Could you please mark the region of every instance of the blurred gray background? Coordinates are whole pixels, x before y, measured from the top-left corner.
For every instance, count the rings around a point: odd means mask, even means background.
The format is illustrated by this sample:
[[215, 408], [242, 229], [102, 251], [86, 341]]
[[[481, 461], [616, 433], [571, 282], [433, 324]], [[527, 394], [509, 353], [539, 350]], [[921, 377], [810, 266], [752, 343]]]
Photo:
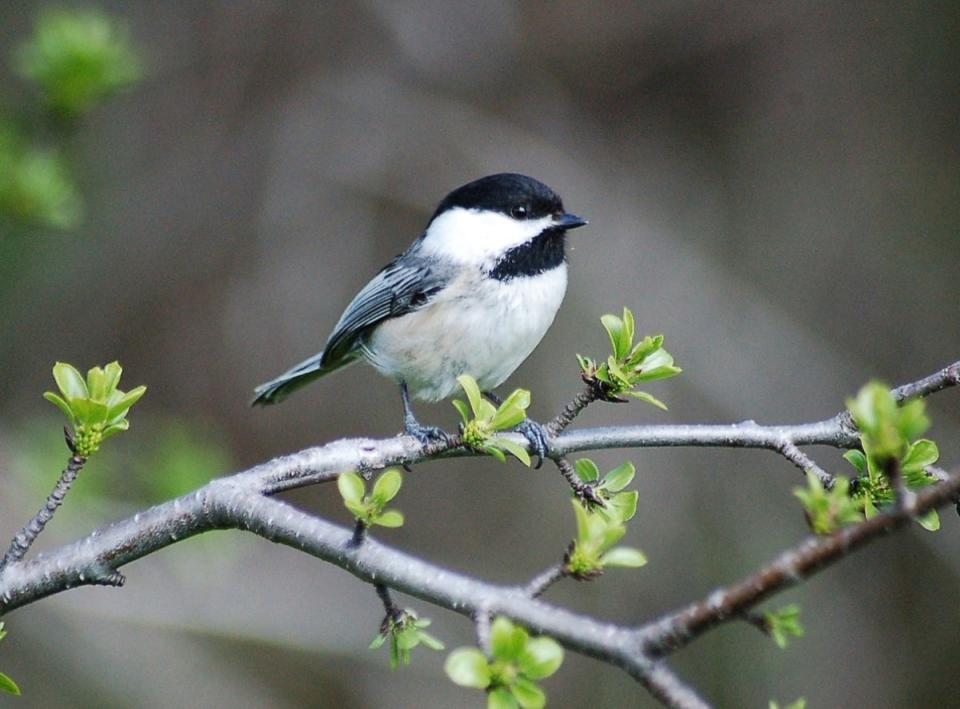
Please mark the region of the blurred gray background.
[[[130, 431], [93, 461], [39, 547], [57, 544], [157, 500], [279, 454], [349, 435], [392, 436], [401, 426], [397, 390], [362, 366], [316, 383], [277, 408], [250, 410], [251, 388], [319, 349], [341, 310], [360, 286], [417, 235], [437, 202], [451, 188], [489, 172], [520, 171], [547, 181], [590, 226], [571, 235], [571, 283], [565, 304], [546, 340], [506, 385], [532, 388], [534, 418], [549, 418], [579, 388], [575, 352], [600, 354], [607, 345], [598, 316], [630, 305], [643, 332], [663, 332], [684, 374], [649, 388], [671, 408], [594, 406], [576, 425], [641, 422], [798, 422], [831, 416], [870, 376], [901, 383], [931, 372], [960, 356], [956, 283], [960, 224], [960, 6], [955, 2], [441, 2], [119, 2], [100, 5], [126, 22], [148, 68], [143, 83], [97, 110], [73, 139], [88, 216], [79, 232], [0, 236], [0, 533], [9, 537], [40, 503], [64, 460], [56, 411], [39, 397], [58, 358], [85, 367], [119, 358], [127, 385], [149, 384]], [[386, 651], [368, 651], [382, 614], [374, 592], [339, 569], [239, 532], [187, 541], [129, 566], [125, 590], [83, 589], [40, 602], [8, 616], [0, 668], [18, 680], [26, 695], [3, 706], [379, 707], [480, 706], [483, 698], [446, 681], [442, 653], [416, 652], [412, 667], [391, 674]], [[720, 707], [761, 707], [806, 696], [811, 707], [957, 707], [960, 521], [949, 511], [937, 535], [916, 527], [875, 545], [771, 604], [801, 603], [807, 634], [783, 652], [746, 624], [727, 624], [674, 657], [670, 665]], [[546, 598], [612, 621], [639, 623], [737, 579], [807, 533], [793, 489], [803, 481], [795, 469], [769, 452], [643, 449], [591, 455], [606, 470], [628, 457], [637, 464], [641, 506], [626, 540], [646, 551], [651, 563], [639, 571], [613, 570], [593, 584], [561, 583]], [[575, 530], [565, 485], [550, 465], [537, 472], [483, 459], [418, 465], [398, 499], [408, 524], [381, 535], [387, 542], [454, 569], [496, 581], [521, 582], [557, 560]], [[625, 673], [570, 653], [562, 671], [544, 685], [555, 707], [647, 707], [653, 703]], [[946, 467], [960, 462], [958, 393], [945, 393], [929, 402]], [[39, 2], [0, 3], [0, 56], [28, 35]], [[429, 618], [449, 649], [474, 642], [471, 625], [459, 616], [402, 598]], [[286, 496], [293, 504], [349, 524], [334, 487], [321, 486]], [[457, 415], [447, 403], [418, 409], [423, 420], [453, 428]], [[850, 473], [835, 450], [813, 450], [824, 468]]]

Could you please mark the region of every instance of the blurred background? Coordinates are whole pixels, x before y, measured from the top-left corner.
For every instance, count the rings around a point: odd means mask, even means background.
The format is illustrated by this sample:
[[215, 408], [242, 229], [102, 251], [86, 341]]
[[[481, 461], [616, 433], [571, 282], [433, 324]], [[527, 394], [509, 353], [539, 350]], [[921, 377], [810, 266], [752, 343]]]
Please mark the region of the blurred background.
[[[348, 300], [380, 267], [414, 238], [446, 191], [486, 173], [518, 170], [546, 181], [591, 225], [572, 234], [568, 297], [545, 341], [506, 385], [532, 389], [534, 418], [551, 417], [579, 387], [575, 353], [600, 354], [607, 345], [598, 316], [630, 306], [643, 333], [662, 332], [684, 375], [649, 388], [671, 408], [595, 405], [575, 425], [645, 422], [797, 422], [829, 417], [870, 377], [901, 383], [932, 372], [960, 356], [956, 283], [960, 261], [960, 5], [954, 2], [496, 2], [103, 2], [98, 7], [127, 30], [110, 94], [88, 107], [73, 93], [54, 106], [26, 50], [44, 4], [9, 0], [0, 5], [0, 109], [9, 141], [46, 155], [8, 196], [0, 243], [0, 534], [9, 538], [39, 505], [65, 461], [59, 413], [41, 398], [56, 359], [85, 368], [119, 358], [126, 387], [149, 384], [129, 431], [91, 462], [38, 548], [59, 544], [140, 508], [274, 456], [347, 435], [394, 435], [401, 425], [397, 388], [362, 366], [319, 381], [276, 408], [249, 409], [252, 388], [318, 350]], [[411, 667], [391, 674], [386, 650], [367, 650], [383, 613], [373, 590], [337, 568], [249, 535], [224, 532], [186, 541], [129, 566], [124, 590], [81, 588], [8, 615], [0, 668], [20, 683], [25, 697], [0, 699], [3, 706], [398, 707], [482, 705], [482, 695], [452, 686], [442, 671], [443, 654], [417, 650]], [[811, 707], [957, 707], [960, 521], [949, 511], [938, 534], [915, 527], [860, 553], [768, 606], [800, 603], [807, 634], [782, 652], [747, 624], [725, 624], [673, 658], [670, 665], [718, 707], [761, 707], [805, 696]], [[640, 507], [626, 540], [651, 559], [640, 571], [613, 570], [593, 584], [560, 583], [546, 599], [615, 622], [640, 623], [743, 576], [807, 532], [793, 489], [803, 481], [796, 469], [767, 451], [641, 450], [592, 454], [604, 471], [628, 457], [637, 464]], [[566, 486], [551, 466], [535, 471], [484, 459], [418, 465], [398, 499], [408, 524], [380, 535], [386, 542], [451, 568], [498, 582], [521, 582], [558, 560], [575, 529]], [[562, 670], [544, 684], [554, 706], [647, 707], [653, 701], [622, 671], [569, 653]], [[960, 463], [958, 394], [953, 391], [929, 400], [945, 467]], [[475, 642], [468, 621], [403, 596], [451, 648]], [[350, 524], [334, 488], [322, 485], [285, 496], [302, 508]], [[418, 408], [421, 420], [453, 428], [457, 413], [446, 403]], [[829, 471], [852, 472], [835, 450], [809, 452]]]

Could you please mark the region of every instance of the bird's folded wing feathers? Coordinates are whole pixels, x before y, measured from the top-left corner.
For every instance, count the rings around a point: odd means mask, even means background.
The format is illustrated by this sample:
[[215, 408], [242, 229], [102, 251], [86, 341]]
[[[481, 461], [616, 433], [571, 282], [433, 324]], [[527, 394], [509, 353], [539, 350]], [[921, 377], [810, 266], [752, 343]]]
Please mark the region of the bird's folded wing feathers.
[[360, 339], [370, 327], [383, 320], [399, 316], [424, 306], [449, 280], [449, 272], [431, 260], [414, 258], [408, 255], [396, 259], [389, 264], [362, 289], [348, 306], [329, 337], [321, 359], [323, 368], [337, 368], [341, 359], [354, 357]]

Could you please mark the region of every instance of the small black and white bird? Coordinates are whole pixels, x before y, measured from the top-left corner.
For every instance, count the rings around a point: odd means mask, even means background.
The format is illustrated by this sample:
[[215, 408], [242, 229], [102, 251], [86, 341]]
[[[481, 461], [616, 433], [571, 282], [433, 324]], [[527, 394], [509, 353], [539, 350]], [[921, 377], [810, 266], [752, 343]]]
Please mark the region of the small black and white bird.
[[[484, 177], [454, 190], [440, 203], [422, 235], [378, 273], [349, 304], [329, 336], [323, 351], [255, 389], [254, 405], [277, 403], [306, 383], [362, 359], [400, 384], [407, 432], [425, 442], [446, 436], [441, 430], [420, 425], [412, 413], [409, 397], [432, 402], [447, 398], [460, 389], [456, 377], [469, 373], [493, 401], [493, 389], [503, 383], [534, 350], [552, 323], [566, 292], [565, 232], [587, 224], [586, 220], [565, 211], [560, 196], [541, 182], [519, 174], [502, 173]], [[546, 440], [542, 426], [526, 421], [517, 429], [530, 441], [532, 450], [544, 458]]]

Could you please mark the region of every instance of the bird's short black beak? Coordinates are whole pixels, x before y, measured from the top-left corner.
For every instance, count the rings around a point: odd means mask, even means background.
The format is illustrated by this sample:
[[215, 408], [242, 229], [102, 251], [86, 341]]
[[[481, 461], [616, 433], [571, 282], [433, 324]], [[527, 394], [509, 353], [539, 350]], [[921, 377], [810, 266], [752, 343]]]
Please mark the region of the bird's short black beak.
[[588, 221], [573, 214], [565, 213], [555, 217], [554, 225], [564, 229], [574, 229], [588, 224]]

